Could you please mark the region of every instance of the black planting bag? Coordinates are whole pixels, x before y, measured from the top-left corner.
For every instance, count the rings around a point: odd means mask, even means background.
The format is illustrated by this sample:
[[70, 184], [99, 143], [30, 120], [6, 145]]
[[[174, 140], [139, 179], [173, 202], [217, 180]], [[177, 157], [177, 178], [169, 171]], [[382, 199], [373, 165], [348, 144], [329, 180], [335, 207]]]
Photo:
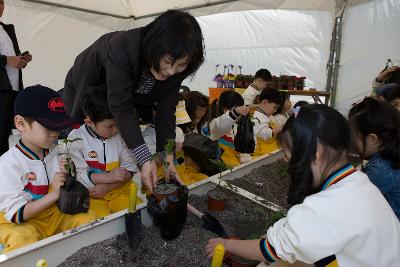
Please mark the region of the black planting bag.
[[165, 198], [158, 204], [155, 195], [150, 196], [148, 200], [147, 209], [149, 213], [153, 220], [153, 224], [160, 227], [161, 233], [161, 237], [166, 240], [172, 240], [176, 238], [180, 235], [182, 228], [186, 221], [187, 213], [187, 209], [188, 189], [185, 185], [181, 185], [178, 190], [177, 195], [170, 195]]
[[60, 196], [57, 202], [57, 205], [61, 212], [72, 215], [80, 213], [86, 213], [89, 208], [89, 192], [87, 188], [82, 184], [78, 181], [77, 181], [75, 177], [67, 176], [67, 179], [64, 185], [60, 189]]
[[237, 132], [235, 136], [234, 141], [235, 150], [240, 153], [242, 153], [249, 154], [254, 153], [255, 147], [253, 124], [249, 115], [245, 116], [241, 116], [237, 124]]

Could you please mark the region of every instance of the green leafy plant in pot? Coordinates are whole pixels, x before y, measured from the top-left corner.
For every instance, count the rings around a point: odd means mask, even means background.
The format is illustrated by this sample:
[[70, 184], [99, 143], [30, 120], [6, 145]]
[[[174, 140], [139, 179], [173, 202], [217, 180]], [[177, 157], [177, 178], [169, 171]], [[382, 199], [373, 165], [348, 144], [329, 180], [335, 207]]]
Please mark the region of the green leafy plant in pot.
[[[163, 161], [163, 166], [165, 178], [159, 181], [153, 189], [153, 193], [148, 200], [147, 210], [152, 218], [155, 225], [160, 227], [161, 237], [166, 240], [171, 240], [177, 238], [180, 234], [187, 217], [187, 208], [188, 190], [186, 186], [179, 184], [174, 175], [169, 174], [168, 170], [169, 164], [165, 158]], [[169, 139], [165, 147], [166, 155], [168, 155], [174, 152], [175, 144], [175, 140]]]
[[61, 162], [63, 162], [65, 169], [67, 173], [66, 178], [64, 185], [60, 187], [60, 196], [56, 204], [62, 213], [74, 215], [72, 214], [84, 213], [88, 211], [89, 207], [89, 193], [87, 188], [76, 179], [76, 169], [71, 156], [70, 149], [71, 149], [70, 145], [75, 142], [81, 140], [83, 140], [79, 138], [74, 139], [64, 139], [63, 143], [65, 147], [65, 152], [59, 154], [59, 158]]
[[[161, 179], [154, 188], [153, 191], [156, 198], [158, 202], [160, 202], [166, 197], [171, 194], [176, 195], [180, 185], [174, 181], [176, 178], [174, 174], [170, 174], [168, 171], [169, 166], [169, 162], [167, 160], [167, 156], [163, 159], [162, 164], [163, 169], [164, 173], [164, 179]], [[166, 155], [168, 155], [173, 154], [175, 149], [175, 140], [173, 139], [167, 139], [167, 144], [166, 142], [165, 149]]]

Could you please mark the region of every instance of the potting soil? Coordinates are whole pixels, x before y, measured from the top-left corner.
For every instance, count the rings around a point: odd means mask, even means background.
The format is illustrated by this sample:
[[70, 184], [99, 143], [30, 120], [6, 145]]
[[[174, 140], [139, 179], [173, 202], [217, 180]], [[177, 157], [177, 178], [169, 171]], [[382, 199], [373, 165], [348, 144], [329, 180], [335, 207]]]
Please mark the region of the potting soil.
[[233, 185], [237, 186], [278, 205], [284, 208], [288, 208], [287, 199], [287, 195], [289, 188], [290, 183], [290, 179], [289, 175], [287, 171], [289, 166], [284, 160], [279, 160], [262, 166], [258, 168], [253, 169], [250, 173], [244, 176], [231, 181], [230, 181]]
[[[59, 266], [144, 266], [210, 266], [211, 261], [206, 257], [205, 248], [208, 240], [217, 236], [206, 230], [201, 228], [202, 221], [189, 212], [187, 220], [179, 237], [171, 241], [166, 242], [161, 238], [159, 228], [152, 226], [148, 228], [144, 228], [143, 239], [136, 251], [129, 248], [125, 234], [118, 235], [94, 244], [78, 251], [70, 257]], [[235, 235], [241, 237], [242, 239], [247, 238], [252, 234], [260, 235], [265, 226], [262, 222], [268, 221], [273, 212], [247, 199], [225, 189], [222, 190], [227, 194], [228, 198], [225, 212], [211, 212], [223, 225], [229, 235]], [[188, 202], [201, 211], [207, 211], [207, 195], [201, 196], [191, 195]], [[260, 227], [253, 227], [257, 221]]]

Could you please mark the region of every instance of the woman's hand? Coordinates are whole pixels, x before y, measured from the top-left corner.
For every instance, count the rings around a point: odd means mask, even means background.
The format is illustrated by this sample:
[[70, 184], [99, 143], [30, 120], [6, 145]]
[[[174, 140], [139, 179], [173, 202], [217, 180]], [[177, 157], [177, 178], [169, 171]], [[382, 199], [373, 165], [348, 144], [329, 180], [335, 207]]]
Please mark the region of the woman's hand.
[[173, 176], [176, 180], [176, 181], [182, 185], [184, 184], [182, 180], [180, 178], [178, 173], [177, 172], [174, 162], [174, 156], [171, 154], [167, 156], [167, 159], [166, 159], [169, 164], [167, 170], [168, 175], [169, 175]]
[[157, 174], [157, 166], [154, 160], [145, 162], [142, 166], [140, 175], [142, 180], [142, 181], [151, 192], [153, 192], [153, 188], [156, 184], [158, 179]]
[[226, 250], [226, 239], [218, 238], [213, 238], [209, 240], [206, 246], [206, 251], [208, 258], [212, 258], [214, 253], [215, 247], [218, 246], [216, 245], [221, 243], [225, 248]]

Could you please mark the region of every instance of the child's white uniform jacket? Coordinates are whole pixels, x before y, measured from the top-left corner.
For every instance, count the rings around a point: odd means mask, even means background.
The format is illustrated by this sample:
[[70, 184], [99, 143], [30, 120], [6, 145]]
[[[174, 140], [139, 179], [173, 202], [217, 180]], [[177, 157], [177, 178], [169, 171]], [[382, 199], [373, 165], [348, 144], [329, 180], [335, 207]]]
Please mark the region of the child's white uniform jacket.
[[253, 118], [254, 125], [253, 129], [256, 141], [258, 137], [265, 141], [272, 138], [273, 136], [272, 130], [270, 127], [270, 121], [274, 122], [273, 117], [274, 116], [269, 116], [262, 112], [258, 110], [257, 109], [254, 113]]
[[210, 139], [215, 140], [213, 141], [217, 140], [225, 135], [231, 136], [233, 141], [234, 132], [236, 132], [237, 124], [236, 126], [235, 120], [231, 117], [230, 112], [229, 110], [222, 115], [210, 121], [209, 125], [210, 131]]
[[77, 169], [78, 180], [88, 188], [94, 187], [95, 185], [90, 178], [90, 173], [104, 173], [112, 170], [118, 167], [123, 167], [134, 174], [138, 171], [133, 155], [126, 145], [121, 136], [118, 134], [108, 139], [103, 139], [87, 126], [84, 124], [78, 129], [74, 129], [68, 136], [69, 139], [79, 138], [83, 139], [72, 143], [71, 149], [74, 156], [73, 159]]
[[260, 245], [261, 250], [268, 261], [274, 260], [278, 257], [291, 263], [297, 260], [311, 264], [319, 262], [316, 266], [327, 266], [329, 262], [336, 261], [337, 265], [329, 265], [329, 266], [352, 267], [400, 267], [400, 224], [393, 211], [378, 189], [372, 184], [364, 173], [357, 171], [350, 165], [353, 169], [350, 175], [331, 185], [327, 184], [326, 188], [321, 191], [306, 198], [303, 203], [295, 206], [290, 209], [287, 216], [276, 223], [268, 231], [265, 240], [261, 240]]
[[35, 200], [39, 199], [48, 193], [49, 187], [56, 172], [59, 172], [58, 154], [62, 152], [61, 147], [55, 146], [43, 152], [45, 156], [42, 162], [37, 155], [28, 148], [19, 142], [0, 157], [0, 212], [5, 213], [6, 220], [10, 222], [19, 223], [23, 223], [23, 210], [26, 204]]

